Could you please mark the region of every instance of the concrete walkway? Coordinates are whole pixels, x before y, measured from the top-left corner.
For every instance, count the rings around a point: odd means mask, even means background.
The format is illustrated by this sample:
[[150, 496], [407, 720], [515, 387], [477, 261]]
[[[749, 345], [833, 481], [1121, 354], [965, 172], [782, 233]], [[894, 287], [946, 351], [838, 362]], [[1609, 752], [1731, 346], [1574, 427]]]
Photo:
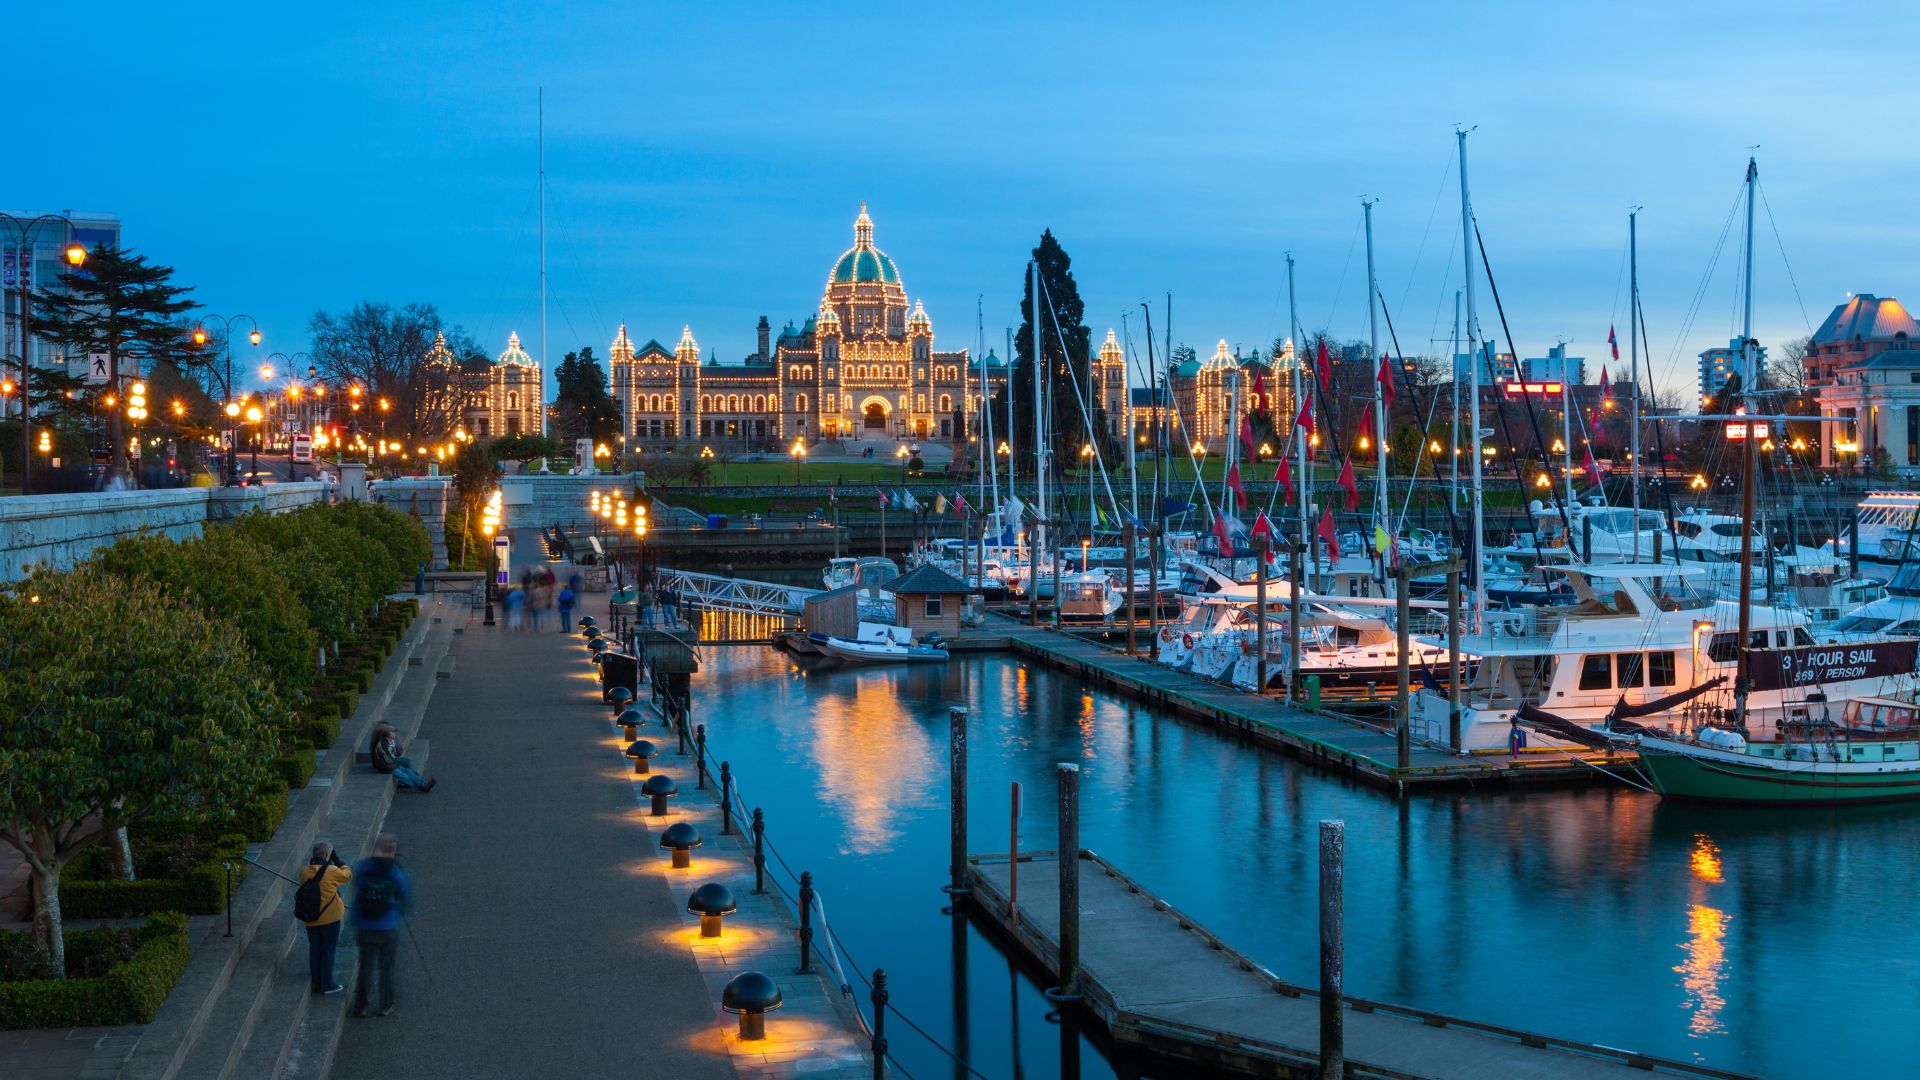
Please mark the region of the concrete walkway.
[[[609, 747], [608, 728], [578, 637], [554, 632], [551, 614], [544, 635], [483, 627], [477, 617], [453, 643], [460, 674], [434, 696], [420, 734], [434, 746], [429, 771], [441, 781], [432, 795], [395, 802], [387, 820], [419, 892], [410, 939], [399, 943], [399, 1009], [393, 1017], [346, 1021], [330, 1076], [375, 1076], [398, 1069], [417, 1080], [495, 1076], [732, 1078], [737, 1074], [716, 1030], [708, 983], [678, 931], [686, 918], [654, 863], [661, 857], [636, 807], [628, 768]], [[588, 601], [604, 619], [604, 593]]]

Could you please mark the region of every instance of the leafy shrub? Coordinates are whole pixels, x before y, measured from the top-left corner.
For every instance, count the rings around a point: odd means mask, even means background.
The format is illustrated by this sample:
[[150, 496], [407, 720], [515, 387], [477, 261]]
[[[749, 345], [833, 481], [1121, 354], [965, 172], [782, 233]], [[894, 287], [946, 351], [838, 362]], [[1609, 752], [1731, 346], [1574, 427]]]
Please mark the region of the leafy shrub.
[[314, 772], [317, 764], [314, 749], [309, 747], [282, 756], [275, 761], [274, 766], [277, 774], [287, 785], [289, 789], [304, 788]]
[[[236, 890], [245, 879], [249, 866], [238, 858], [245, 851], [246, 837], [231, 833], [214, 834], [215, 824], [204, 821], [170, 820], [153, 829], [153, 822], [142, 822], [131, 837], [137, 878], [131, 881], [109, 877], [107, 852], [97, 848], [78, 859], [62, 885], [63, 907], [67, 916], [82, 918], [125, 918], [165, 911], [182, 911], [192, 914], [214, 914], [224, 910], [227, 893], [226, 861], [234, 861], [232, 884]], [[70, 952], [68, 966], [71, 973], [74, 961]]]
[[[41, 979], [0, 982], [0, 1029], [39, 1027], [108, 1026], [150, 1022], [190, 960], [186, 916], [174, 911], [149, 916], [146, 925], [133, 932], [138, 948], [130, 958], [112, 964], [102, 975], [61, 980]], [[92, 946], [86, 939], [103, 931], [85, 930], [69, 934], [69, 956], [105, 957], [111, 950]], [[106, 931], [110, 939], [119, 931]]]
[[341, 722], [335, 715], [323, 719], [302, 721], [292, 726], [287, 734], [288, 746], [313, 751], [328, 749], [338, 737]]

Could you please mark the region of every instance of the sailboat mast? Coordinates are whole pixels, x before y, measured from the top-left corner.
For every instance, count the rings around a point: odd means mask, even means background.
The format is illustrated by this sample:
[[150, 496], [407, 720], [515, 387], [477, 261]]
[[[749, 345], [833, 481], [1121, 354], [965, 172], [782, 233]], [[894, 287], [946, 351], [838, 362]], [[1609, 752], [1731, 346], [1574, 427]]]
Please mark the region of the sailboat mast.
[[1742, 361], [1740, 373], [1746, 428], [1742, 442], [1742, 493], [1737, 665], [1735, 685], [1735, 710], [1736, 728], [1745, 729], [1751, 673], [1750, 645], [1753, 574], [1752, 527], [1755, 511], [1755, 488], [1758, 447], [1754, 417], [1757, 413], [1754, 385], [1756, 377], [1753, 329], [1753, 246], [1757, 168], [1755, 159], [1750, 157], [1746, 175], [1746, 247], [1744, 261]]
[[1307, 483], [1307, 438], [1305, 429], [1296, 422], [1302, 401], [1303, 387], [1301, 367], [1303, 344], [1300, 337], [1295, 289], [1294, 260], [1289, 252], [1287, 259], [1290, 333], [1294, 346], [1294, 359], [1292, 367], [1292, 396], [1294, 416], [1288, 418], [1291, 425], [1290, 429], [1297, 440], [1296, 454], [1303, 488], [1298, 499], [1298, 535], [1303, 546], [1308, 535], [1308, 513], [1306, 493], [1312, 489]]
[[[1566, 490], [1565, 503], [1570, 514], [1576, 504], [1571, 456], [1571, 371], [1566, 356], [1566, 344], [1562, 341], [1560, 348], [1563, 435], [1562, 439], [1563, 453], [1563, 466]], [[1574, 541], [1569, 536], [1569, 546]]]
[[[1004, 349], [1008, 354], [1005, 360], [1006, 377], [1005, 382], [1007, 403], [1005, 436], [1009, 444], [1009, 462], [1008, 495], [1010, 500], [1016, 497], [1017, 461], [1012, 441], [1015, 430], [1015, 402], [1017, 383], [1013, 361], [1012, 327], [1006, 327]], [[1009, 527], [1017, 533], [1020, 529], [1020, 521], [1003, 522], [1003, 526]]]
[[549, 389], [544, 382], [545, 363], [548, 357], [547, 322], [547, 281], [545, 229], [544, 114], [544, 90], [540, 87], [537, 98], [538, 108], [537, 130], [538, 162], [540, 325], [540, 355], [538, 363], [543, 376], [540, 406], [540, 435], [547, 436], [547, 413], [545, 397]]
[[1035, 533], [1035, 544], [1030, 548], [1034, 554], [1031, 562], [1037, 582], [1039, 554], [1046, 546], [1049, 521], [1047, 501], [1046, 452], [1047, 437], [1043, 420], [1044, 376], [1045, 363], [1041, 350], [1040, 323], [1040, 287], [1037, 258], [1030, 263], [1030, 296], [1031, 340], [1034, 386], [1034, 418], [1036, 473], [1036, 499], [1039, 516]]
[[[1127, 446], [1127, 468], [1130, 491], [1131, 514], [1137, 519], [1139, 510], [1136, 448], [1137, 440], [1134, 430], [1132, 398], [1132, 382], [1131, 369], [1133, 357], [1122, 354], [1122, 391], [1120, 405], [1120, 418], [1108, 420], [1118, 424]], [[1127, 340], [1127, 346], [1131, 348], [1131, 336], [1127, 324], [1127, 314], [1123, 312], [1123, 333]]]
[[1630, 409], [1630, 476], [1633, 514], [1633, 562], [1638, 562], [1640, 555], [1640, 523], [1641, 500], [1640, 396], [1638, 392], [1638, 327], [1639, 309], [1637, 289], [1637, 208], [1629, 213], [1630, 253]]
[[1461, 302], [1461, 292], [1456, 290], [1455, 313], [1449, 351], [1451, 399], [1452, 409], [1450, 446], [1452, 451], [1451, 483], [1452, 489], [1449, 504], [1450, 508], [1457, 510], [1460, 495], [1459, 474], [1461, 456], [1460, 451], [1460, 374], [1458, 358], [1460, 354]]
[[[1388, 503], [1386, 457], [1386, 422], [1382, 384], [1377, 369], [1373, 381], [1375, 469], [1375, 493], [1373, 516], [1377, 526], [1385, 526]], [[1382, 358], [1377, 325], [1378, 295], [1374, 256], [1372, 213], [1374, 200], [1363, 199], [1365, 222], [1369, 302], [1370, 364], [1379, 363]]]
[[1486, 579], [1479, 559], [1484, 536], [1483, 479], [1482, 474], [1479, 360], [1473, 282], [1472, 231], [1466, 146], [1467, 131], [1461, 129], [1457, 134], [1461, 196], [1462, 248], [1464, 270], [1465, 322], [1469, 375], [1470, 472], [1472, 528], [1466, 562], [1473, 579], [1472, 623], [1476, 632], [1481, 628], [1487, 603]]
[[[977, 513], [985, 514], [991, 506], [998, 503], [999, 489], [997, 469], [997, 457], [994, 449], [992, 415], [990, 403], [988, 366], [985, 361], [983, 294], [976, 294], [976, 358], [980, 369], [979, 428], [976, 432], [980, 448], [979, 462], [980, 470], [979, 506]], [[992, 504], [987, 501], [985, 485], [990, 476], [994, 499]]]

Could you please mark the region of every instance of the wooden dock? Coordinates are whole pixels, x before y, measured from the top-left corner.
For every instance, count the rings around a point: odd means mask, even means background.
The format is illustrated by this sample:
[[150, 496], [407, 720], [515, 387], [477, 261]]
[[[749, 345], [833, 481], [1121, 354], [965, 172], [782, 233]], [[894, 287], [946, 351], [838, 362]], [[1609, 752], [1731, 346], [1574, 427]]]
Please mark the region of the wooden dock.
[[[1285, 982], [1119, 872], [1092, 852], [1080, 852], [1080, 984], [1083, 1005], [1107, 1026], [1116, 1045], [1130, 1052], [1213, 1074], [1310, 1079], [1317, 1075], [1320, 1002], [1317, 991]], [[1519, 1080], [1602, 1080], [1653, 1073], [1707, 1080], [1742, 1080], [1740, 1074], [1466, 1020], [1345, 995], [1345, 1076], [1355, 1078], [1443, 1078]], [[1005, 856], [972, 856], [968, 865], [970, 911], [1051, 973], [1058, 974], [1058, 865], [1050, 858], [1023, 856], [1019, 863], [1017, 905], [1011, 902], [1014, 862]]]
[[1082, 635], [1021, 625], [1007, 618], [988, 621], [995, 636], [1004, 636], [1016, 654], [1077, 675], [1091, 683], [1161, 707], [1185, 717], [1229, 730], [1374, 783], [1396, 786], [1477, 783], [1591, 783], [1605, 778], [1608, 769], [1631, 767], [1634, 757], [1548, 749], [1528, 751], [1516, 758], [1503, 754], [1457, 754], [1414, 742], [1406, 769], [1398, 768], [1396, 735], [1390, 730], [1331, 714], [1297, 708], [1276, 697], [1255, 695], [1116, 650]]

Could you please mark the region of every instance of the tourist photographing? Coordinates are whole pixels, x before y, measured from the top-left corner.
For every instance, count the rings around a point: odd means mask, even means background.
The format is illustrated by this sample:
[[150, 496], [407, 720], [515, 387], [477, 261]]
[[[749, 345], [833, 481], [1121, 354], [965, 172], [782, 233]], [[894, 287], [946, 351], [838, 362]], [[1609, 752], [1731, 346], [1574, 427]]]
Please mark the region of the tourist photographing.
[[352, 871], [337, 856], [330, 842], [321, 839], [312, 845], [310, 863], [301, 869], [294, 899], [294, 914], [304, 923], [309, 947], [310, 986], [314, 994], [340, 993], [344, 988], [334, 980], [334, 964], [345, 907], [338, 890], [353, 878]]

